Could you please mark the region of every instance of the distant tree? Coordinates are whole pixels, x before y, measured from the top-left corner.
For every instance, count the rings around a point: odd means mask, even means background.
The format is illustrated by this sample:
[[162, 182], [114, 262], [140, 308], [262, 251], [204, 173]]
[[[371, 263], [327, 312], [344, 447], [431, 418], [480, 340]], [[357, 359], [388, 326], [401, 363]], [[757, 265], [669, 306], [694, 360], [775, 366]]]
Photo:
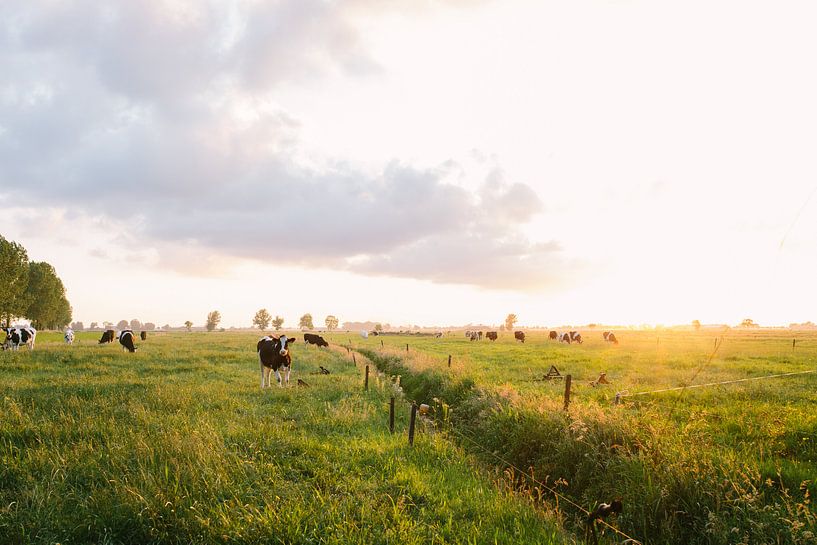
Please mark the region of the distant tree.
[[172, 327], [170, 324], [166, 324], [162, 326], [162, 330], [168, 331], [172, 329]]
[[156, 325], [153, 323], [148, 322], [143, 324], [143, 329], [147, 331], [152, 331], [156, 329]]
[[98, 323], [96, 322], [91, 322], [90, 327], [90, 329], [96, 329], [98, 327]]
[[38, 329], [60, 329], [70, 323], [72, 311], [69, 303], [66, 297], [65, 288], [61, 280], [57, 275], [54, 267], [45, 262], [31, 262], [29, 265], [28, 284], [25, 294], [25, 299], [28, 304], [24, 315], [31, 321], [33, 326]]
[[25, 296], [29, 281], [29, 268], [27, 252], [23, 246], [15, 242], [10, 242], [0, 235], [0, 277], [2, 284], [0, 291], [0, 317], [5, 323], [5, 327], [10, 327], [14, 318], [24, 315], [28, 305]]
[[378, 323], [376, 323], [374, 327], [375, 331], [380, 332], [384, 331], [383, 330], [383, 328], [382, 324]]
[[192, 322], [188, 320], [184, 324], [188, 332], [189, 332], [192, 330], [193, 322]]
[[701, 322], [697, 319], [692, 321], [692, 325], [695, 330], [695, 331], [699, 331], [701, 327]]
[[498, 327], [499, 332], [500, 331], [505, 331], [505, 325], [503, 324]]
[[277, 315], [275, 317], [271, 322], [276, 331], [280, 330], [284, 322], [283, 318]]
[[272, 318], [267, 309], [263, 308], [256, 312], [252, 322], [254, 326], [258, 327], [259, 330], [263, 331], [268, 328]]
[[117, 324], [116, 328], [120, 330], [124, 330], [129, 328], [130, 326], [128, 321], [126, 320], [120, 320]]
[[505, 328], [508, 332], [509, 331], [513, 330], [516, 323], [517, 323], [518, 319], [516, 314], [510, 314], [506, 317], [505, 322]]
[[597, 327], [597, 324], [593, 323], [589, 323], [587, 327], [590, 329], [593, 329]]
[[208, 313], [206, 321], [206, 327], [207, 331], [212, 331], [216, 329], [221, 320], [221, 316], [219, 311], [215, 310]]
[[142, 327], [142, 323], [137, 319], [132, 319], [129, 324], [131, 329], [134, 330], [140, 330]]
[[75, 322], [72, 322], [70, 326], [73, 330], [77, 331], [81, 331], [85, 330], [83, 322], [79, 321]]
[[103, 325], [105, 329], [110, 329], [113, 327], [113, 323], [109, 321], [103, 321]]
[[299, 325], [300, 328], [309, 330], [314, 329], [313, 320], [311, 313], [306, 313], [300, 318]]
[[752, 319], [748, 318], [746, 318], [740, 323], [740, 327], [750, 328], [754, 328], [759, 327], [759, 324], [755, 323]]
[[331, 331], [337, 328], [339, 322], [338, 318], [333, 315], [329, 315], [325, 318], [325, 322], [327, 329]]

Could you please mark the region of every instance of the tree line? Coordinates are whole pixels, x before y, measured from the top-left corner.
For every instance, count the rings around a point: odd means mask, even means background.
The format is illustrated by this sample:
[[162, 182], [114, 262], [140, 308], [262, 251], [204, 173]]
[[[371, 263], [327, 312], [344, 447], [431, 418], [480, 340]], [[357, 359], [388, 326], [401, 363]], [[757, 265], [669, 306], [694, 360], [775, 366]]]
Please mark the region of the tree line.
[[21, 318], [29, 320], [35, 329], [60, 329], [70, 323], [72, 318], [72, 308], [67, 299], [64, 284], [58, 276], [53, 266], [46, 262], [29, 261], [27, 251], [21, 244], [8, 240], [0, 234], [0, 321], [6, 327], [10, 327], [14, 321]]

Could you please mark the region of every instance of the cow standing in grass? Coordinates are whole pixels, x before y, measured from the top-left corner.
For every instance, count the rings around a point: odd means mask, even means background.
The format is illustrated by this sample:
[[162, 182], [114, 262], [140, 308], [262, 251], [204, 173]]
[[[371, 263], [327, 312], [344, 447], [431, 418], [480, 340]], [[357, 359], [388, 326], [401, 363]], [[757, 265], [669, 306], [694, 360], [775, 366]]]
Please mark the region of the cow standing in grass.
[[496, 331], [490, 331], [486, 333], [486, 337], [487, 339], [492, 341], [496, 341], [498, 337], [498, 335]]
[[104, 331], [102, 336], [100, 340], [99, 339], [98, 344], [111, 343], [114, 341], [115, 335], [115, 331], [111, 329], [107, 329], [109, 330]]
[[26, 345], [30, 351], [33, 351], [36, 337], [36, 330], [32, 327], [19, 327], [17, 328], [3, 328], [6, 334], [6, 338], [3, 345], [4, 350], [8, 349], [14, 351], [18, 351], [21, 345]]
[[522, 331], [516, 331], [515, 330], [514, 335], [515, 340], [521, 341], [523, 344], [525, 341], [525, 333]]
[[550, 331], [549, 334], [549, 340], [557, 340], [559, 339], [559, 335], [557, 331]]
[[603, 333], [604, 340], [609, 343], [616, 345], [618, 344], [618, 340], [613, 332], [611, 332], [607, 331]]
[[122, 330], [119, 335], [119, 342], [123, 349], [129, 352], [133, 353], [139, 348], [135, 347], [133, 340], [134, 336], [132, 330]]
[[75, 334], [74, 336], [74, 331], [69, 327], [65, 332], [64, 337], [65, 343], [69, 345], [73, 345]]
[[[288, 387], [291, 368], [291, 357], [289, 347], [291, 343], [295, 342], [295, 338], [289, 338], [285, 335], [282, 335], [278, 338], [267, 336], [261, 338], [256, 345], [260, 363], [261, 379], [261, 388], [270, 387], [270, 375], [273, 371], [280, 387], [283, 387], [285, 381]], [[285, 376], [283, 382], [280, 371], [285, 371]]]

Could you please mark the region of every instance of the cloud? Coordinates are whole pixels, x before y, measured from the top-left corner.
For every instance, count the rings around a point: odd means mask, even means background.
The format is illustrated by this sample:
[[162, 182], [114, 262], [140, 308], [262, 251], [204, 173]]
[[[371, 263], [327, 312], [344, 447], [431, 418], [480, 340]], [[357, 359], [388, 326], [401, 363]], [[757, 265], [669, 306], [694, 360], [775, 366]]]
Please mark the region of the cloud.
[[342, 162], [304, 162], [298, 142], [299, 120], [275, 100], [277, 85], [319, 77], [322, 72], [341, 71], [353, 77], [374, 77], [381, 68], [369, 55], [354, 18], [367, 2], [178, 2], [158, 1], [113, 3], [101, 10], [95, 2], [45, 3], [11, 2], [0, 7], [0, 69], [8, 76], [0, 86], [0, 196], [22, 207], [46, 207], [99, 222], [112, 221], [122, 233], [121, 246], [139, 250], [94, 251], [94, 256], [146, 261], [188, 274], [197, 268], [219, 273], [230, 257], [349, 270], [364, 274], [398, 276], [497, 288], [538, 289], [554, 283], [575, 267], [561, 259], [559, 244], [530, 242], [521, 233], [522, 226], [542, 210], [542, 203], [530, 186], [507, 181], [495, 164], [476, 193], [448, 180], [465, 169], [454, 160], [430, 169], [394, 160], [376, 173]]

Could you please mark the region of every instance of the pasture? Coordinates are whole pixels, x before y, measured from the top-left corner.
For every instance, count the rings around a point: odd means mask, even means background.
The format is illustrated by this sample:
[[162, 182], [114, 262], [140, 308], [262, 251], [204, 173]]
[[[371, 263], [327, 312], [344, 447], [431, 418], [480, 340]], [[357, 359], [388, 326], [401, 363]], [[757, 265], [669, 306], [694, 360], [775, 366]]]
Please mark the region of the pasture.
[[[59, 334], [40, 333], [35, 352], [0, 353], [0, 543], [124, 543], [339, 543], [573, 543], [528, 495], [519, 493], [440, 433], [420, 433], [413, 449], [406, 444], [406, 405], [399, 404], [396, 435], [389, 434], [387, 425], [390, 384], [373, 376], [370, 391], [362, 392], [362, 373], [339, 352], [295, 344], [292, 388], [260, 390], [255, 344], [258, 333], [202, 333], [152, 334], [135, 355], [122, 352], [117, 344], [97, 346], [98, 333], [79, 333], [75, 346], [65, 346]], [[317, 374], [319, 364], [331, 370], [330, 376]], [[309, 387], [293, 385], [300, 377]]]
[[[815, 515], [811, 500], [817, 489], [817, 373], [805, 374], [625, 397], [619, 406], [614, 404], [616, 392], [633, 394], [662, 389], [817, 369], [817, 334], [798, 332], [796, 347], [792, 347], [793, 332], [769, 330], [713, 332], [619, 331], [619, 346], [604, 343], [600, 330], [585, 330], [583, 345], [567, 345], [548, 340], [545, 332], [531, 332], [523, 345], [506, 332], [496, 341], [470, 341], [454, 332], [439, 339], [426, 336], [382, 336], [365, 339], [349, 333], [330, 336], [336, 342], [348, 343], [371, 357], [387, 373], [400, 374], [408, 396], [422, 402], [431, 396], [451, 403], [447, 411], [455, 427], [479, 439], [482, 448], [459, 442], [486, 461], [508, 468], [491, 454], [498, 452], [518, 468], [530, 469], [575, 501], [589, 507], [613, 494], [624, 498], [626, 508], [620, 519], [622, 528], [641, 541], [657, 543], [815, 543]], [[564, 381], [542, 379], [552, 365], [573, 377], [569, 412], [563, 410]], [[473, 400], [489, 399], [490, 409], [473, 410]], [[589, 385], [604, 371], [611, 384]], [[716, 341], [723, 335], [722, 345], [715, 351]]]

